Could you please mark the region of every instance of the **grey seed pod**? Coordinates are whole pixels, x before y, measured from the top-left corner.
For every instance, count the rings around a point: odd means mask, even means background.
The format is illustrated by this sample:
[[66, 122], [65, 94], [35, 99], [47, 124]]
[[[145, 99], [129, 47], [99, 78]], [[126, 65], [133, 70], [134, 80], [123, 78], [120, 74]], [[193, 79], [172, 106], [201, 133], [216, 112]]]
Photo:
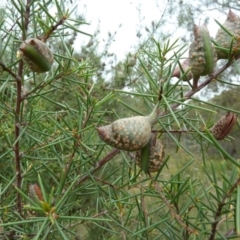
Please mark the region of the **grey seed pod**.
[[[239, 40], [237, 40], [240, 36], [240, 17], [233, 12], [234, 11], [229, 10], [229, 12], [227, 16], [227, 18], [223, 24], [223, 27], [233, 35], [234, 35], [236, 39], [233, 39], [231, 35], [221, 28], [219, 28], [218, 32], [217, 32], [215, 40], [218, 45], [222, 48], [229, 49], [232, 41], [233, 40], [233, 49], [239, 46]], [[218, 59], [228, 59], [228, 54], [227, 52], [220, 49], [216, 49]], [[233, 54], [235, 55], [239, 53], [239, 51], [238, 51]]]
[[[137, 164], [141, 169], [147, 173], [152, 172], [157, 172], [160, 168], [163, 162], [165, 153], [164, 151], [164, 147], [160, 140], [156, 138], [158, 136], [154, 133], [152, 133], [148, 144], [149, 146], [146, 145], [146, 146], [142, 149], [137, 151], [135, 159]], [[147, 150], [148, 153], [146, 157], [145, 153], [145, 149], [144, 148], [146, 148], [149, 147], [149, 150]]]
[[127, 67], [134, 67], [136, 64], [136, 55], [132, 56], [134, 57], [129, 57], [127, 63]]
[[237, 120], [237, 116], [233, 113], [229, 112], [224, 116], [222, 116], [219, 120], [210, 130], [210, 131], [213, 135], [215, 139], [220, 140], [224, 139], [229, 133], [235, 124]]
[[158, 112], [157, 107], [152, 114], [148, 116], [138, 116], [127, 118], [120, 119], [113, 122], [112, 124], [100, 127], [97, 128], [98, 134], [101, 139], [102, 140], [109, 145], [122, 150], [131, 151], [135, 151], [140, 149], [144, 147], [148, 143], [151, 136], [151, 128], [157, 121], [158, 116]]
[[23, 60], [28, 67], [29, 67], [31, 71], [39, 73], [46, 72], [50, 70], [52, 66], [54, 59], [53, 55], [51, 51], [47, 45], [43, 42], [42, 41], [35, 38], [31, 38], [26, 40], [21, 44], [19, 49], [18, 54]]
[[197, 86], [197, 82], [200, 77], [200, 76], [204, 76], [213, 73], [215, 65], [217, 60], [217, 56], [214, 48], [211, 41], [208, 30], [207, 30], [206, 26], [200, 26], [194, 25], [194, 40], [191, 44], [189, 48], [189, 66], [191, 67], [191, 71], [193, 75], [193, 87], [196, 88]]

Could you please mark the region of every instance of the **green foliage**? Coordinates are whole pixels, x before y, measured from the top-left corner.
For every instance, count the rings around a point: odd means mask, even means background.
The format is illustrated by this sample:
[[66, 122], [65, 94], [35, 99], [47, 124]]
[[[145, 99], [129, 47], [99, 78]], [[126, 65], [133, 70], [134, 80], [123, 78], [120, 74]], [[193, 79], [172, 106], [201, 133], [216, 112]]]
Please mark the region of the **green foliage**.
[[[81, 16], [76, 16], [64, 1], [31, 1], [21, 2], [12, 0], [0, 14], [1, 39], [0, 111], [0, 239], [167, 239], [232, 239], [238, 236], [240, 229], [239, 211], [240, 205], [239, 151], [237, 148], [239, 123], [229, 137], [221, 143], [214, 138], [209, 130], [220, 117], [228, 111], [238, 114], [238, 86], [233, 86], [211, 100], [192, 96], [210, 83], [219, 84], [222, 80], [217, 72], [201, 81], [196, 90], [191, 90], [191, 83], [172, 78], [173, 71], [187, 50], [186, 46], [173, 39], [159, 41], [153, 38], [140, 46], [136, 53], [128, 54], [125, 61], [117, 63], [112, 73], [112, 81], [106, 80], [103, 61], [107, 54], [97, 54], [98, 43], [94, 42], [82, 48], [80, 53], [74, 51], [73, 45], [78, 33], [90, 35], [80, 30], [85, 21]], [[152, 131], [157, 132], [165, 147], [165, 158], [158, 172], [153, 174], [145, 174], [135, 165], [135, 152], [126, 152], [111, 148], [97, 137], [96, 126], [105, 125], [119, 118], [150, 114], [158, 101], [161, 109], [158, 120]], [[22, 41], [33, 37], [46, 41], [53, 51], [55, 61], [51, 70], [47, 73], [35, 74], [16, 55]], [[236, 57], [223, 66], [224, 70], [237, 61]], [[234, 143], [235, 153], [231, 153], [228, 142]], [[54, 16], [50, 14], [50, 9], [54, 10]]]

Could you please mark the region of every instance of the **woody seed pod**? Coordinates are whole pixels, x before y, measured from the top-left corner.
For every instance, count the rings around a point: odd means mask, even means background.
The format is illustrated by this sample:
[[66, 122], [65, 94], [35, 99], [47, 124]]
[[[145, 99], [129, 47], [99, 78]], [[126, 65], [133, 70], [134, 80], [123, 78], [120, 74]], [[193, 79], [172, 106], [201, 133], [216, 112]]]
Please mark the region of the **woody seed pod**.
[[164, 156], [164, 147], [160, 141], [160, 140], [156, 138], [156, 134], [152, 133], [151, 136], [151, 137], [148, 143], [145, 147], [140, 150], [139, 149], [136, 153], [136, 157], [135, 159], [138, 166], [146, 173], [153, 172], [157, 172], [161, 166], [163, 162]]
[[191, 67], [191, 71], [193, 75], [193, 87], [196, 88], [197, 86], [197, 82], [200, 77], [200, 76], [204, 76], [210, 74], [214, 71], [215, 64], [217, 60], [217, 58], [215, 50], [212, 45], [208, 30], [207, 30], [206, 26], [200, 26], [194, 25], [194, 40], [191, 44], [189, 48], [189, 66]]
[[151, 136], [151, 128], [157, 121], [158, 111], [156, 107], [152, 114], [148, 116], [138, 116], [127, 118], [120, 119], [113, 122], [112, 124], [100, 127], [97, 128], [98, 134], [101, 139], [102, 140], [109, 145], [122, 150], [131, 151], [135, 151], [140, 149], [144, 147], [148, 143]]
[[40, 187], [39, 188], [38, 184], [32, 184], [30, 185], [29, 186], [29, 196], [32, 200], [36, 202], [43, 201], [44, 201], [42, 193]]
[[[216, 39], [215, 40], [218, 45], [222, 48], [229, 49], [233, 39], [233, 42], [232, 49], [239, 47], [239, 40], [237, 40], [240, 36], [240, 17], [230, 10], [229, 11], [226, 21], [224, 22], [223, 26], [227, 31], [223, 30], [225, 29], [219, 28], [219, 29], [216, 35]], [[221, 49], [216, 49], [218, 59], [228, 59], [228, 52]], [[236, 38], [234, 38], [228, 33], [230, 33]], [[235, 54], [239, 53], [239, 51], [238, 50]]]
[[210, 133], [211, 131], [215, 139], [220, 140], [224, 139], [229, 133], [235, 124], [237, 120], [237, 116], [234, 113], [228, 112], [225, 116], [221, 117], [217, 123], [210, 129]]
[[34, 72], [40, 73], [49, 71], [51, 68], [54, 60], [53, 55], [51, 51], [47, 45], [43, 42], [42, 41], [35, 38], [30, 38], [32, 39], [25, 40], [20, 46], [18, 53], [19, 55], [30, 69]]

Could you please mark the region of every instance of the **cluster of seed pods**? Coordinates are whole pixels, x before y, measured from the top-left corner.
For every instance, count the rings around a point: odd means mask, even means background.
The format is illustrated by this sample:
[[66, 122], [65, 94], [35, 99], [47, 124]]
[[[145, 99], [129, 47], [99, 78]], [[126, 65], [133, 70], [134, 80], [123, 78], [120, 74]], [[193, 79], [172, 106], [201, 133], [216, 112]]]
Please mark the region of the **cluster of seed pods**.
[[121, 150], [130, 151], [136, 151], [136, 156], [135, 158], [137, 163], [144, 171], [148, 173], [157, 171], [162, 163], [164, 155], [164, 147], [156, 137], [151, 131], [153, 125], [157, 122], [158, 116], [158, 110], [159, 109], [155, 108], [151, 115], [145, 116], [138, 116], [126, 118], [119, 119], [108, 125], [99, 127], [97, 129], [99, 137], [107, 144]]
[[[230, 10], [223, 26], [227, 31], [221, 28], [218, 30], [215, 41], [217, 45], [213, 45], [212, 41], [207, 28], [205, 25], [201, 26], [194, 25], [194, 39], [189, 48], [189, 55], [187, 59], [180, 64], [173, 72], [172, 76], [180, 78], [185, 81], [193, 80], [193, 89], [197, 88], [198, 81], [201, 76], [209, 75], [213, 73], [216, 63], [218, 59], [225, 59], [229, 57], [227, 51], [232, 44], [232, 50], [238, 49], [238, 40], [240, 37], [240, 18]], [[156, 138], [156, 134], [151, 133], [151, 129], [157, 120], [156, 114], [154, 113], [148, 116], [139, 116], [128, 118], [119, 119], [111, 124], [97, 128], [99, 136], [105, 143], [119, 149], [127, 151], [136, 151], [135, 159], [137, 164], [147, 173], [158, 171], [163, 162], [164, 154], [164, 148], [160, 140]], [[229, 113], [227, 115], [222, 117], [210, 130], [215, 138], [218, 140], [224, 139], [230, 131], [236, 122], [237, 118], [235, 114]], [[232, 33], [233, 37], [228, 32]]]
[[[194, 41], [190, 45], [189, 50], [189, 54], [188, 58], [183, 61], [180, 66], [176, 67], [172, 75], [174, 77], [180, 78], [184, 81], [188, 81], [193, 79], [193, 88], [197, 88], [197, 83], [201, 75], [202, 76], [209, 75], [213, 73], [216, 62], [220, 59], [229, 59], [229, 57], [233, 57], [240, 53], [240, 46], [239, 42], [240, 36], [240, 17], [231, 10], [229, 10], [227, 18], [218, 31], [215, 38], [215, 45], [213, 45], [206, 26], [198, 26], [194, 25]], [[234, 114], [229, 112], [224, 116], [219, 119], [219, 120], [210, 130], [215, 138], [215, 139], [220, 140], [224, 139], [228, 134], [231, 130], [235, 124], [237, 120], [237, 116]]]
[[[230, 10], [225, 21], [219, 29], [214, 40], [215, 45], [213, 45], [207, 28], [205, 25], [201, 26], [194, 25], [194, 41], [190, 44], [188, 58], [181, 63], [180, 66], [177, 66], [172, 75], [172, 77], [182, 78], [182, 80], [187, 81], [193, 79], [193, 89], [197, 88], [199, 77], [212, 74], [215, 66], [218, 59], [229, 59], [229, 51], [230, 53], [230, 58], [240, 53], [239, 49], [240, 27], [240, 17]], [[186, 72], [188, 74], [183, 74]]]

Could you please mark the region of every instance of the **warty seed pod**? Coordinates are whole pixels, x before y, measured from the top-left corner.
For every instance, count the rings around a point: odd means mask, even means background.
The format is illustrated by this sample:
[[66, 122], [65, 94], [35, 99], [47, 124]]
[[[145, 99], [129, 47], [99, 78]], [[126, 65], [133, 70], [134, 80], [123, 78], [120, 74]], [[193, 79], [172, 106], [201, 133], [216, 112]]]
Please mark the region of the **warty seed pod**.
[[102, 140], [109, 145], [122, 150], [131, 151], [135, 151], [140, 149], [144, 147], [148, 143], [151, 136], [151, 128], [157, 121], [158, 115], [158, 111], [156, 107], [152, 114], [147, 116], [138, 116], [127, 118], [119, 119], [108, 125], [97, 128], [98, 134], [101, 139]]
[[52, 66], [54, 59], [53, 55], [47, 44], [35, 38], [31, 38], [26, 40], [21, 44], [19, 49], [18, 54], [23, 60], [28, 67], [29, 67], [31, 71], [39, 73], [46, 72], [50, 70]]
[[217, 60], [217, 56], [214, 48], [212, 44], [210, 36], [206, 26], [200, 26], [194, 25], [194, 40], [191, 44], [189, 48], [189, 66], [191, 67], [191, 71], [193, 75], [193, 81], [194, 79], [193, 85], [195, 89], [197, 86], [197, 82], [200, 76], [204, 76], [213, 73], [215, 65]]
[[234, 113], [228, 112], [226, 115], [221, 117], [218, 121], [210, 130], [210, 131], [213, 135], [215, 139], [220, 140], [224, 139], [229, 133], [235, 124], [237, 120], [237, 116]]
[[[223, 29], [221, 28], [219, 28], [218, 32], [217, 32], [215, 40], [218, 45], [222, 48], [229, 49], [232, 41], [233, 40], [233, 44], [232, 48], [234, 49], [235, 47], [239, 46], [239, 41], [235, 40], [240, 38], [240, 17], [233, 12], [234, 11], [229, 10], [226, 21], [223, 23], [223, 27], [233, 35], [237, 38], [235, 39], [233, 39], [232, 36]], [[228, 59], [228, 54], [227, 52], [220, 49], [216, 49], [218, 59]], [[238, 52], [234, 53], [237, 54], [237, 53]]]
[[145, 147], [140, 150], [139, 149], [136, 153], [135, 159], [138, 166], [146, 173], [153, 172], [157, 172], [160, 168], [163, 162], [164, 156], [164, 147], [160, 141], [155, 133], [153, 133], [152, 132], [151, 137], [148, 143]]

